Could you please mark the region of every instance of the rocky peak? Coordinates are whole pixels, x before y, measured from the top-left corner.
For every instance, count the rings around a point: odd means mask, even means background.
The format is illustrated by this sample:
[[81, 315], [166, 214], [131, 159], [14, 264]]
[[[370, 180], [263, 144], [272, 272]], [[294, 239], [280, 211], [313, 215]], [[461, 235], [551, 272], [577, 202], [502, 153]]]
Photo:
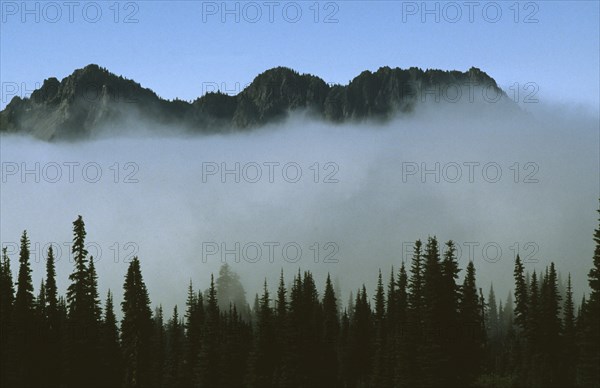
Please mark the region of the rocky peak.
[[192, 103], [179, 100], [166, 101], [134, 81], [111, 73], [105, 68], [92, 64], [74, 72], [60, 81], [54, 77], [46, 79], [41, 87], [28, 98], [15, 97], [0, 114], [0, 131], [25, 132], [47, 139], [66, 137], [84, 137], [92, 135], [106, 125], [118, 126], [124, 118], [145, 119], [152, 123], [181, 128], [196, 132], [211, 132], [260, 126], [286, 117], [291, 110], [307, 109], [315, 116], [329, 121], [342, 122], [350, 120], [387, 119], [395, 115], [411, 111], [421, 100], [421, 93], [455, 85], [475, 84], [484, 87], [491, 86], [505, 96], [491, 76], [473, 66], [467, 72], [412, 68], [406, 69], [382, 67], [375, 71], [363, 71], [346, 85], [329, 86], [323, 79], [309, 74], [303, 74], [286, 67], [277, 67], [261, 73], [239, 95], [231, 96], [219, 92], [206, 94]]

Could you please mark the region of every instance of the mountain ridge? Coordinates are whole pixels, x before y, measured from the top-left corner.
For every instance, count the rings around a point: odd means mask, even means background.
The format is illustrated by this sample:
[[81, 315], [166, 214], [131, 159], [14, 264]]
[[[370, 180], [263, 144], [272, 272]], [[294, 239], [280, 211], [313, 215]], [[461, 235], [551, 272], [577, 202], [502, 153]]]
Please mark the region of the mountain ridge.
[[74, 72], [61, 80], [51, 77], [45, 80], [40, 88], [32, 92], [29, 98], [14, 97], [0, 114], [0, 132], [25, 133], [47, 140], [66, 138], [84, 138], [92, 136], [103, 127], [113, 127], [117, 132], [124, 119], [145, 119], [160, 125], [181, 127], [190, 132], [209, 133], [252, 129], [283, 119], [294, 110], [307, 110], [315, 117], [334, 123], [368, 120], [386, 120], [398, 114], [411, 113], [419, 102], [444, 99], [451, 103], [460, 94], [465, 99], [463, 88], [487, 88], [492, 90], [502, 99], [507, 99], [506, 94], [488, 74], [473, 66], [466, 72], [431, 69], [424, 70], [414, 67], [407, 69], [383, 67], [374, 72], [365, 70], [345, 85], [330, 85], [315, 75], [303, 74], [286, 67], [271, 68], [256, 76], [252, 82], [236, 95], [228, 95], [219, 91], [207, 93], [190, 102], [177, 99], [167, 100], [160, 97], [153, 91], [130, 79], [119, 76], [95, 64], [90, 64]]

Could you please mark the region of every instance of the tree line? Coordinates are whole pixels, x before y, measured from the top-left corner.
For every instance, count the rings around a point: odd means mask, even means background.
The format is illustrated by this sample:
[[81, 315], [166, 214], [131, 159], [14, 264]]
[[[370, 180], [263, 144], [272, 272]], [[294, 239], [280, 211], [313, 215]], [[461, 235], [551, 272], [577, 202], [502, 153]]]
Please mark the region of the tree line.
[[111, 290], [101, 303], [94, 261], [85, 248], [86, 227], [80, 215], [73, 223], [73, 269], [66, 295], [58, 295], [53, 249], [47, 249], [46, 274], [35, 297], [31, 278], [29, 239], [26, 230], [21, 236], [17, 278], [14, 282], [7, 250], [3, 248], [0, 270], [0, 386], [7, 387], [434, 387], [600, 387], [600, 226], [594, 232], [595, 249], [589, 277], [590, 294], [578, 304], [574, 301], [570, 274], [563, 297], [553, 262], [543, 272], [529, 274], [517, 254], [514, 271], [514, 291], [503, 304], [490, 288], [486, 298], [477, 284], [474, 264], [470, 261], [461, 277], [453, 241], [447, 242], [442, 256], [436, 237], [415, 242], [412, 261], [392, 270], [386, 283], [380, 270], [375, 295], [369, 296], [364, 285], [343, 306], [328, 274], [323, 295], [319, 295], [312, 273], [299, 271], [287, 286], [282, 271], [276, 293], [272, 296], [266, 281], [252, 308], [247, 305], [239, 279], [225, 266], [206, 291], [195, 290], [190, 281], [184, 312], [175, 307], [166, 317], [160, 305], [153, 310], [137, 256], [129, 264], [123, 286], [122, 319], [118, 322]]

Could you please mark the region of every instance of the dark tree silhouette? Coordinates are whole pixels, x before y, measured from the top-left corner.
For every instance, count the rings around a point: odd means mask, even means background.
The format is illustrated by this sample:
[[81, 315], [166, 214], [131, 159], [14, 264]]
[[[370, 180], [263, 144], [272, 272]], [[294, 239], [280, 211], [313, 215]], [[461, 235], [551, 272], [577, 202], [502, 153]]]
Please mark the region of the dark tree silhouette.
[[16, 369], [9, 371], [9, 375], [15, 373], [16, 379], [13, 383], [20, 383], [24, 386], [35, 385], [35, 376], [29, 370], [28, 365], [28, 361], [32, 359], [36, 350], [35, 343], [36, 316], [34, 310], [34, 304], [33, 287], [31, 275], [30, 260], [30, 242], [25, 230], [21, 237], [19, 259], [19, 268], [16, 295], [12, 312], [11, 326], [13, 343], [8, 345], [12, 348], [12, 356]]
[[152, 338], [153, 326], [149, 295], [142, 276], [139, 259], [134, 256], [128, 268], [123, 288], [124, 292], [122, 306], [123, 317], [121, 323], [121, 339], [123, 354], [124, 377], [123, 386], [128, 387], [144, 387], [152, 385], [151, 375], [152, 361]]

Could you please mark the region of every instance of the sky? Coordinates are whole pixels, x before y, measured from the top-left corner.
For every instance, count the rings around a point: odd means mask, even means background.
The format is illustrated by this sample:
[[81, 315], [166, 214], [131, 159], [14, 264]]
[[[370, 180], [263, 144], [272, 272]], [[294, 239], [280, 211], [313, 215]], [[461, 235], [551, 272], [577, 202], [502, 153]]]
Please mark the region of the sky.
[[375, 70], [382, 66], [434, 68], [465, 71], [473, 66], [482, 69], [495, 79], [515, 101], [522, 102], [529, 96], [536, 100], [575, 104], [597, 111], [599, 103], [599, 3], [595, 1], [481, 2], [327, 1], [305, 1], [211, 2], [207, 1], [39, 2], [1, 1], [0, 76], [2, 80], [2, 108], [16, 95], [26, 96], [47, 77], [61, 78], [90, 63], [96, 63], [152, 89], [164, 98], [191, 100], [217, 87], [228, 93], [236, 94], [259, 73], [276, 66], [288, 66], [300, 72], [318, 75], [327, 82], [344, 84], [364, 70]]

